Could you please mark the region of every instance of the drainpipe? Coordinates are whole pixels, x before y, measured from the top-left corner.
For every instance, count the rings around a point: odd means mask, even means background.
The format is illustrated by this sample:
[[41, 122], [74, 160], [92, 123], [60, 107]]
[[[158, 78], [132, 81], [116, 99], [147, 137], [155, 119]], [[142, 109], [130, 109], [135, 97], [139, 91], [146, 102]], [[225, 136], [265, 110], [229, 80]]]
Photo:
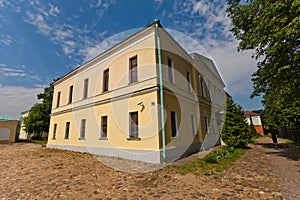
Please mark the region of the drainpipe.
[[161, 52], [160, 41], [160, 37], [159, 33], [158, 24], [161, 22], [157, 19], [154, 20], [155, 24], [157, 40], [158, 61], [159, 67], [159, 75], [160, 93], [160, 101], [161, 119], [161, 126], [162, 138], [163, 154], [162, 156], [165, 161], [166, 158], [166, 144], [165, 125], [165, 121], [164, 104], [163, 85], [162, 66]]

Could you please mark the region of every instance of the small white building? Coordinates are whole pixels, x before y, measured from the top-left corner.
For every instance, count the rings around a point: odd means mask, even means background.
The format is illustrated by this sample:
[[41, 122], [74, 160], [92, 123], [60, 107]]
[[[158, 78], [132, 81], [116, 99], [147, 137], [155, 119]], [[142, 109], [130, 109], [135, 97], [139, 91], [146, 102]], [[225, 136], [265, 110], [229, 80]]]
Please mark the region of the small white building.
[[251, 121], [255, 128], [257, 133], [258, 133], [263, 136], [264, 136], [264, 132], [262, 122], [259, 114], [254, 112], [248, 111], [244, 111], [244, 115], [246, 119], [248, 125], [251, 125]]
[[29, 111], [29, 110], [22, 112], [21, 115], [21, 124], [19, 136], [19, 139], [28, 139], [29, 135], [28, 134], [25, 130], [25, 128], [23, 120], [27, 115], [28, 117]]

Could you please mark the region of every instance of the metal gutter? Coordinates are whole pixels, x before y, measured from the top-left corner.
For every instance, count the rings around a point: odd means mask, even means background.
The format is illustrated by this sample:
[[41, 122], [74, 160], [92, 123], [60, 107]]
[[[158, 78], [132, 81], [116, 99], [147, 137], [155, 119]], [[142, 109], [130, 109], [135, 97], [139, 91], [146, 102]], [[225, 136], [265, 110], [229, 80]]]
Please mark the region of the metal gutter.
[[160, 98], [160, 102], [161, 120], [161, 124], [162, 140], [163, 154], [162, 156], [165, 161], [166, 158], [166, 140], [165, 127], [164, 102], [163, 88], [162, 63], [161, 55], [160, 38], [159, 31], [158, 27], [160, 26], [161, 28], [160, 21], [157, 19], [155, 19], [153, 23], [155, 23], [156, 36], [157, 42], [158, 61], [159, 67], [159, 80]]

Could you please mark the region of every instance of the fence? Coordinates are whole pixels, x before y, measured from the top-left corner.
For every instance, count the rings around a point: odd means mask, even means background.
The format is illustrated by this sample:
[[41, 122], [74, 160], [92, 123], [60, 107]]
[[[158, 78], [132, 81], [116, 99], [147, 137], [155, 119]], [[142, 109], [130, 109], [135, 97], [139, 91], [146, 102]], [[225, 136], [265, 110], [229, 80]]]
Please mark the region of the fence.
[[278, 137], [286, 138], [293, 141], [297, 143], [300, 143], [300, 126], [291, 126], [289, 127], [285, 127], [280, 129], [278, 135], [280, 136]]

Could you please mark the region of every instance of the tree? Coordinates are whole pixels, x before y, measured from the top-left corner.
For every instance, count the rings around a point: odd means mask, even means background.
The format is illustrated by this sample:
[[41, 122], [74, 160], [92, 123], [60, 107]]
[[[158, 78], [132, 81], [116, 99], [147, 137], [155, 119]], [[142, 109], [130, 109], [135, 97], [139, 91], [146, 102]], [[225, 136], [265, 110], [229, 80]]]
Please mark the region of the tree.
[[275, 129], [288, 125], [292, 125], [300, 122], [300, 81], [299, 77], [300, 71], [300, 38], [300, 0], [287, 0], [283, 1], [279, 0], [249, 0], [245, 1], [237, 0], [227, 0], [228, 5], [227, 12], [233, 23], [233, 27], [231, 30], [236, 38], [240, 41], [238, 50], [255, 50], [254, 58], [260, 61], [257, 64], [258, 69], [252, 76], [254, 90], [251, 97], [263, 95], [263, 103], [265, 106], [266, 125]]
[[44, 88], [44, 92], [37, 95], [37, 99], [42, 99], [42, 103], [38, 103], [33, 106], [30, 110], [28, 116], [24, 118], [25, 131], [29, 133], [32, 133], [40, 139], [42, 138], [42, 133], [44, 132], [48, 132], [49, 130], [50, 117], [52, 104], [53, 93], [54, 89], [53, 84], [52, 82], [48, 87]]
[[238, 105], [234, 103], [233, 98], [229, 97], [226, 104], [226, 115], [225, 120], [221, 134], [222, 139], [228, 146], [238, 148], [243, 148], [252, 141], [252, 136], [249, 131], [249, 127], [245, 119], [242, 108]]

